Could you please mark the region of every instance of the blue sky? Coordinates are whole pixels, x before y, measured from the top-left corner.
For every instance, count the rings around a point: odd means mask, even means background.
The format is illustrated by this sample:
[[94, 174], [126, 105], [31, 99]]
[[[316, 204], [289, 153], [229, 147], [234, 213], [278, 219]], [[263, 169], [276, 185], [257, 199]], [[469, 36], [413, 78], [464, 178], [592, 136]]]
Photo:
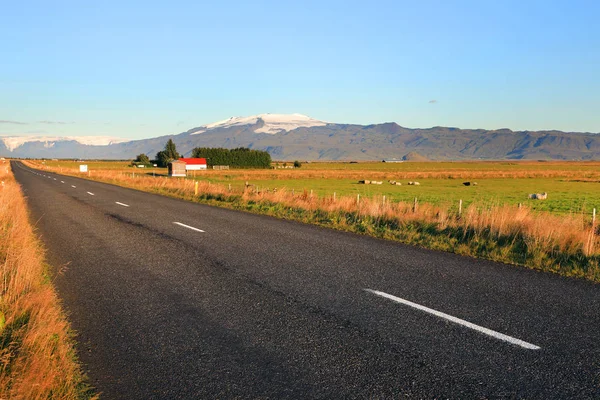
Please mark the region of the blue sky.
[[594, 1], [300, 1], [167, 1], [99, 1], [44, 1], [4, 2], [0, 14], [0, 135], [106, 135], [130, 138], [141, 138], [175, 133], [232, 116], [245, 116], [263, 113], [302, 113], [324, 121], [367, 124], [393, 121], [408, 127], [454, 126], [468, 128], [554, 129], [600, 133], [600, 2]]

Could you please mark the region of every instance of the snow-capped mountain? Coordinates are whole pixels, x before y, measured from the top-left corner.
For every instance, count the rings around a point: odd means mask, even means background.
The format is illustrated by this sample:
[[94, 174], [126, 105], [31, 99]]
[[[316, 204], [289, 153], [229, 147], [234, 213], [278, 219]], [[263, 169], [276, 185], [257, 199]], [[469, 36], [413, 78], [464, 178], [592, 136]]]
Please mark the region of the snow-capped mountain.
[[268, 113], [247, 117], [231, 117], [225, 120], [201, 126], [190, 134], [200, 134], [212, 129], [236, 127], [248, 125], [255, 125], [262, 122], [263, 126], [254, 130], [255, 133], [260, 133], [275, 134], [290, 131], [302, 127], [308, 127], [323, 126], [328, 123], [300, 114], [272, 114]]
[[106, 136], [68, 136], [64, 137], [48, 136], [7, 136], [0, 138], [6, 148], [11, 152], [28, 142], [38, 142], [43, 143], [44, 147], [49, 148], [54, 147], [57, 142], [65, 142], [74, 141], [84, 145], [101, 146], [129, 141], [129, 139], [125, 139]]

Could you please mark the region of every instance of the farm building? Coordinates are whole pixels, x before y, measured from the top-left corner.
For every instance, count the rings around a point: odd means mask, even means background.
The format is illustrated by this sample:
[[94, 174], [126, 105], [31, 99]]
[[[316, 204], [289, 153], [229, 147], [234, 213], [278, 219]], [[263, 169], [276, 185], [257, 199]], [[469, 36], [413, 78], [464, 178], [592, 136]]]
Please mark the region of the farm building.
[[181, 161], [185, 163], [185, 169], [186, 171], [193, 170], [206, 170], [207, 168], [207, 162], [205, 158], [180, 158], [179, 161]]
[[185, 177], [186, 175], [186, 163], [183, 161], [179, 160], [175, 160], [173, 161], [168, 163], [168, 174], [169, 176], [178, 177]]

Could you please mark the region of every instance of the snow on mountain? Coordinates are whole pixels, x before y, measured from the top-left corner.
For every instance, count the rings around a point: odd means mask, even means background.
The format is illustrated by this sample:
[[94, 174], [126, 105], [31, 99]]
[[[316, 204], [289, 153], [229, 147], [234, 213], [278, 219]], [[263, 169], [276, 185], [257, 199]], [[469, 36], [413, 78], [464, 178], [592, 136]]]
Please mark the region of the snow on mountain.
[[11, 137], [0, 137], [1, 140], [9, 151], [13, 151], [17, 148], [29, 142], [39, 142], [44, 143], [44, 147], [49, 148], [53, 147], [56, 142], [71, 141], [75, 141], [81, 144], [99, 146], [126, 142], [131, 140], [106, 136], [71, 136], [61, 137], [39, 136], [13, 136]]
[[199, 130], [191, 134], [199, 134], [211, 129], [222, 128], [228, 128], [236, 126], [252, 125], [256, 124], [260, 120], [264, 121], [264, 126], [254, 131], [258, 133], [276, 134], [285, 131], [290, 131], [302, 127], [308, 127], [323, 126], [328, 123], [300, 114], [272, 114], [268, 113], [245, 117], [235, 117], [202, 126]]

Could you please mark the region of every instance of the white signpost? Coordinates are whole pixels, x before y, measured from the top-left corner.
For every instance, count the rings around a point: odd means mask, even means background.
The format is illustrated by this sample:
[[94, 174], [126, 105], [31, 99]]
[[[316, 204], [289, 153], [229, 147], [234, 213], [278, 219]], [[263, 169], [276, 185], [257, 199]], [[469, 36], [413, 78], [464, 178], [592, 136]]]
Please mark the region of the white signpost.
[[80, 172], [88, 172], [88, 166], [86, 165], [81, 165], [79, 166]]

